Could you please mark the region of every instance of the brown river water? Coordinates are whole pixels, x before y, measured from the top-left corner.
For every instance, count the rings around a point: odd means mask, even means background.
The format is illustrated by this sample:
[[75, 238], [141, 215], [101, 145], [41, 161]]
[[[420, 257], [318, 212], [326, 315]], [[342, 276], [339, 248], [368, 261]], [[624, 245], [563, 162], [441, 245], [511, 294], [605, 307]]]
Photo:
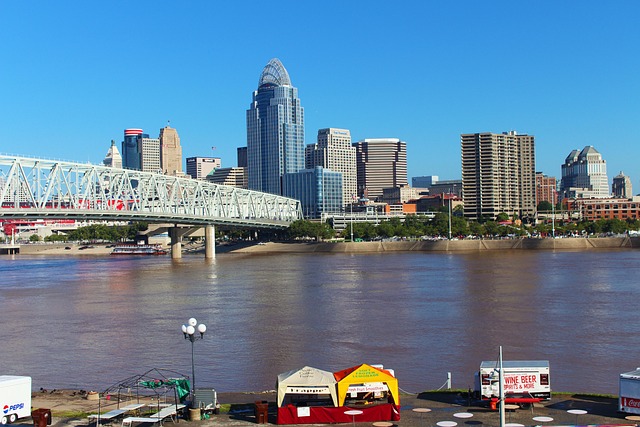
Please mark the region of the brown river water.
[[505, 360], [550, 360], [552, 391], [617, 393], [619, 374], [640, 367], [640, 249], [576, 251], [501, 251], [446, 254], [429, 252], [366, 254], [287, 254], [255, 255], [221, 254], [208, 263], [201, 255], [188, 255], [176, 262], [167, 257], [0, 256], [0, 375], [31, 375], [34, 388], [73, 388], [101, 390], [125, 378], [158, 367], [191, 375], [191, 343], [183, 338], [180, 326], [193, 316], [208, 327], [203, 339], [194, 343], [196, 386], [226, 391], [258, 391], [274, 389], [277, 374], [307, 365], [333, 372], [363, 363], [383, 365], [394, 370], [403, 391], [416, 392], [442, 387], [450, 371], [454, 388], [473, 388], [473, 375], [482, 360], [495, 360], [502, 345]]

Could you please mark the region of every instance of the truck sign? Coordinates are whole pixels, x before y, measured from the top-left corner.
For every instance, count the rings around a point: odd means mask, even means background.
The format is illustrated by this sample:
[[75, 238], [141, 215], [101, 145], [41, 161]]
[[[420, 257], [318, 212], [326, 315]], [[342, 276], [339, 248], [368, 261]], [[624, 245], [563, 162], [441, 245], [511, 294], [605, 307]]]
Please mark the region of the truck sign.
[[[503, 361], [503, 390], [507, 398], [511, 394], [518, 394], [529, 393], [533, 398], [548, 399], [551, 397], [551, 393], [549, 367], [549, 361]], [[476, 375], [476, 382], [475, 392], [483, 399], [487, 399], [499, 397], [498, 364], [496, 361], [482, 361], [479, 372]]]
[[632, 414], [640, 414], [640, 367], [636, 370], [631, 372], [620, 374], [619, 385], [619, 411]]
[[0, 414], [0, 424], [8, 424], [13, 423], [17, 420], [31, 416], [31, 378], [22, 376], [0, 375], [0, 407], [2, 411]]

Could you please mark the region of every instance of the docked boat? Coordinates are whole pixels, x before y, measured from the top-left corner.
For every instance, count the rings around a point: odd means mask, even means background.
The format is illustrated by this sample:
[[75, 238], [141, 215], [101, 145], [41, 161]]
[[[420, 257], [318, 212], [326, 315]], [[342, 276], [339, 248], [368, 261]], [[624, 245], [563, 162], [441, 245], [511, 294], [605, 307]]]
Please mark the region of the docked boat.
[[168, 252], [160, 245], [145, 245], [131, 244], [129, 245], [116, 245], [110, 255], [166, 255]]

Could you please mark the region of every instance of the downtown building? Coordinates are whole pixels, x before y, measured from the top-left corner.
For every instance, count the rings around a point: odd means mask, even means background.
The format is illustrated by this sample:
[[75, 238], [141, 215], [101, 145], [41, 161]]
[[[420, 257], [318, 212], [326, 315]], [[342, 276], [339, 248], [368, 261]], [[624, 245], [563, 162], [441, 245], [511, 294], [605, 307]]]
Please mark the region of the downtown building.
[[606, 198], [610, 196], [606, 166], [606, 162], [598, 151], [592, 146], [585, 146], [582, 151], [574, 150], [567, 156], [564, 163], [561, 167], [562, 175], [560, 191], [563, 199], [588, 198]]
[[344, 202], [342, 198], [343, 190], [343, 173], [317, 166], [311, 169], [307, 169], [294, 173], [288, 173], [283, 176], [283, 195], [289, 197], [299, 200], [302, 208], [303, 216], [308, 219], [319, 219], [326, 215], [332, 214], [343, 211]]
[[167, 125], [164, 128], [160, 129], [159, 142], [160, 140], [160, 160], [162, 173], [171, 176], [184, 177], [182, 166], [182, 150], [179, 137], [176, 129]]
[[288, 72], [280, 61], [274, 57], [264, 68], [260, 77], [257, 90], [253, 92], [253, 99], [250, 107], [246, 112], [247, 138], [247, 176], [249, 189], [275, 194], [282, 195], [282, 176], [288, 173], [296, 173], [304, 168], [304, 110], [301, 105], [297, 88], [293, 87]]
[[541, 202], [545, 201], [550, 203], [554, 206], [558, 205], [558, 201], [557, 182], [556, 177], [546, 175], [541, 172], [536, 172], [535, 178], [536, 180], [536, 208]]
[[111, 145], [103, 161], [103, 164], [108, 167], [117, 168], [123, 168], [123, 162], [122, 157], [118, 149], [114, 140], [111, 140]]
[[199, 180], [206, 180], [209, 175], [213, 172], [221, 167], [221, 159], [214, 157], [188, 157], [186, 160], [186, 172], [191, 178]]
[[122, 164], [123, 168], [138, 170], [155, 173], [161, 173], [173, 176], [183, 176], [182, 167], [182, 150], [180, 144], [180, 139], [175, 129], [167, 127], [160, 129], [159, 138], [151, 138], [140, 129], [136, 128], [124, 129], [124, 140], [122, 143]]
[[461, 134], [462, 186], [462, 197], [464, 201], [464, 216], [471, 220], [494, 219], [501, 213], [506, 213], [511, 216], [516, 215], [520, 218], [533, 218], [536, 211], [535, 176], [535, 147], [533, 135], [517, 134], [514, 130], [500, 134], [486, 133]]
[[408, 186], [407, 173], [407, 165], [406, 142], [396, 138], [380, 138], [378, 139], [364, 139], [352, 144], [356, 149], [357, 188], [358, 196], [373, 201], [381, 201], [383, 197], [383, 189], [389, 188]]
[[307, 145], [305, 149], [305, 169], [313, 169], [318, 166], [323, 168], [342, 173], [342, 193], [341, 197], [344, 204], [352, 203], [357, 197], [356, 148], [352, 146], [350, 132], [348, 129], [328, 128], [318, 130], [317, 143]]
[[206, 176], [207, 181], [215, 184], [231, 186], [239, 188], [247, 189], [248, 187], [246, 176], [246, 168], [240, 167], [230, 167], [226, 168], [218, 168]]
[[630, 177], [625, 175], [622, 171], [613, 179], [612, 188], [612, 193], [614, 197], [619, 198], [624, 198], [631, 199], [633, 196], [632, 185]]

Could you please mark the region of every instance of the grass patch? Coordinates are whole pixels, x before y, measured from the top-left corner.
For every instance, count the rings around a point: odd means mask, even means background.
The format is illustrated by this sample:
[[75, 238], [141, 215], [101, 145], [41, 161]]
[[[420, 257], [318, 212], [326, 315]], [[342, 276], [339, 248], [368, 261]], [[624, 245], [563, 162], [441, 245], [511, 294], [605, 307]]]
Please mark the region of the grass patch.
[[90, 413], [82, 411], [51, 411], [53, 416], [60, 418], [77, 418], [79, 419], [83, 418], [87, 418], [90, 414]]

